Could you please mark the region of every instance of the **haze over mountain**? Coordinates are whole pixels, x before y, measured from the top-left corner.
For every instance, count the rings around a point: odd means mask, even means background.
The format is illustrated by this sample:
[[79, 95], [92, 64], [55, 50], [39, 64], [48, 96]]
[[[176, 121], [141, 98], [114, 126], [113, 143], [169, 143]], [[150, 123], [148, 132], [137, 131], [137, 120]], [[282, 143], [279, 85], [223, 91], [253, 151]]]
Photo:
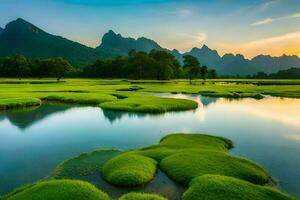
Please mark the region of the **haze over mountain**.
[[111, 30], [103, 35], [101, 44], [95, 48], [88, 47], [77, 42], [72, 41], [62, 37], [50, 34], [42, 30], [30, 23], [20, 18], [7, 24], [5, 29], [0, 28], [0, 56], [8, 56], [18, 54], [22, 54], [28, 57], [35, 58], [39, 58], [62, 57], [68, 60], [75, 66], [80, 67], [91, 63], [100, 58], [111, 58], [117, 56], [126, 56], [132, 50], [149, 52], [153, 49], [160, 50], [165, 50], [171, 52], [181, 62], [184, 55], [191, 55], [197, 57], [200, 61], [202, 65], [206, 65], [210, 68], [216, 69], [219, 74], [226, 75], [244, 75], [253, 74], [262, 71], [266, 73], [272, 73], [283, 69], [287, 69], [293, 67], [300, 67], [300, 59], [296, 56], [289, 56], [285, 55], [278, 57], [274, 57], [267, 55], [259, 55], [250, 60], [239, 54], [235, 55], [231, 54], [227, 54], [220, 56], [216, 50], [212, 50], [208, 46], [204, 45], [200, 48], [195, 47], [191, 51], [181, 54], [177, 49], [169, 50], [162, 47], [157, 43], [150, 39], [142, 37], [137, 39], [131, 38], [124, 38], [121, 34], [117, 34]]

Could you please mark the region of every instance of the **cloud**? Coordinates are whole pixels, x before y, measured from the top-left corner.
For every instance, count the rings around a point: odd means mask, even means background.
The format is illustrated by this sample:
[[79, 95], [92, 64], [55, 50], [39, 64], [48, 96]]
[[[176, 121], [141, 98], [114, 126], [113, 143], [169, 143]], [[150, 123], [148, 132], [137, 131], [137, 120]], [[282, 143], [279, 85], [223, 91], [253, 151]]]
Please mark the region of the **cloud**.
[[259, 54], [268, 54], [279, 56], [283, 54], [292, 55], [296, 55], [300, 56], [300, 30], [297, 31], [285, 33], [285, 34], [274, 36], [256, 40], [246, 42], [232, 43], [227, 43], [229, 42], [224, 43], [220, 42], [216, 44], [218, 49], [221, 49], [221, 53], [225, 53], [229, 52], [236, 53], [240, 53], [244, 55], [249, 58], [253, 57]]
[[257, 26], [270, 23], [273, 22], [274, 19], [270, 18], [269, 18], [255, 22], [251, 24], [253, 26]]
[[171, 12], [171, 14], [182, 17], [187, 17], [192, 15], [193, 13], [191, 10], [187, 9], [181, 9]]
[[266, 45], [272, 43], [280, 42], [293, 39], [300, 38], [300, 31], [296, 31], [298, 32], [292, 32], [277, 36], [267, 38], [259, 40], [249, 42], [244, 44], [244, 46], [252, 46], [254, 47]]
[[268, 18], [261, 20], [258, 21], [251, 24], [251, 26], [257, 26], [266, 24], [271, 23], [275, 21], [286, 19], [289, 19], [300, 18], [300, 12], [298, 13], [296, 13], [289, 15], [276, 18]]
[[197, 33], [194, 37], [196, 42], [199, 43], [203, 43], [207, 40], [207, 36], [206, 33]]
[[259, 11], [263, 11], [261, 12], [268, 10], [271, 6], [272, 5], [276, 2], [280, 1], [278, 0], [272, 0], [267, 2], [266, 2], [260, 5], [259, 7]]

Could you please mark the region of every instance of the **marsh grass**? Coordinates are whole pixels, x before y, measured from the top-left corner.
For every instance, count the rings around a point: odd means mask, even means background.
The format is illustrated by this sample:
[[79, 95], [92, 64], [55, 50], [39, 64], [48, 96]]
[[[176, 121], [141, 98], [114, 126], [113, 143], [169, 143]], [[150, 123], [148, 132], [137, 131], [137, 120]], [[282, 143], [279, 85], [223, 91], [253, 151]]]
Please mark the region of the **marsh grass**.
[[71, 200], [69, 199], [76, 200], [110, 200], [110, 197], [108, 195], [91, 184], [86, 182], [75, 180], [52, 180], [50, 181], [45, 181], [39, 182], [35, 184], [29, 185], [18, 190], [12, 194], [3, 197], [2, 200], [61, 200]]
[[7, 98], [1, 99], [0, 97], [0, 110], [4, 110], [15, 109], [29, 107], [37, 106], [41, 105], [41, 100], [40, 100], [36, 98]]
[[227, 200], [296, 200], [296, 198], [283, 193], [274, 188], [266, 186], [261, 186], [257, 185], [238, 179], [230, 177], [214, 175], [203, 175], [205, 176], [200, 176], [192, 180], [188, 189], [183, 195], [183, 200], [214, 200], [218, 199]]

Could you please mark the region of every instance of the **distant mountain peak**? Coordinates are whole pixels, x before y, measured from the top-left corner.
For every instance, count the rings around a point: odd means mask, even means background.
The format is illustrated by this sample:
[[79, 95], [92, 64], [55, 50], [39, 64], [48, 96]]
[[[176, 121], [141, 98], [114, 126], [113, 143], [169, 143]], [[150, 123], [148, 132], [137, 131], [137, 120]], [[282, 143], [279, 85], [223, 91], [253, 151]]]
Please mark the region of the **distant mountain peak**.
[[27, 32], [28, 33], [33, 33], [37, 34], [41, 33], [45, 33], [45, 32], [34, 25], [25, 20], [21, 18], [17, 18], [17, 19], [8, 23], [5, 27], [4, 31], [7, 32], [19, 32], [20, 34], [23, 33]]
[[141, 37], [136, 39], [129, 37], [123, 37], [120, 33], [118, 34], [111, 30], [109, 30], [102, 38], [102, 43], [96, 48], [99, 50], [103, 50], [103, 51], [111, 53], [113, 55], [120, 55], [125, 56], [132, 50], [148, 52], [152, 50], [153, 49], [162, 49], [156, 42], [152, 40], [145, 37]]

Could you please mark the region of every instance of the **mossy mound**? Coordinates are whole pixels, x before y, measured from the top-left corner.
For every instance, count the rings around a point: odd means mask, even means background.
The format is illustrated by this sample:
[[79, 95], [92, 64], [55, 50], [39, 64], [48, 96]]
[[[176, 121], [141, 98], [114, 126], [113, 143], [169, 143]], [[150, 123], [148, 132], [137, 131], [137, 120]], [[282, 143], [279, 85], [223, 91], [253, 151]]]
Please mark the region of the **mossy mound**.
[[138, 151], [139, 154], [153, 158], [159, 161], [166, 157], [183, 151], [184, 150], [206, 150], [226, 152], [233, 147], [233, 142], [225, 138], [221, 137], [213, 136], [202, 134], [182, 134], [178, 133], [176, 134], [172, 134], [162, 138], [159, 144], [148, 147], [143, 148]]
[[112, 101], [116, 101], [117, 99], [117, 97], [108, 94], [90, 93], [58, 93], [56, 94], [47, 96], [42, 98], [43, 100], [50, 101], [56, 101], [65, 103], [84, 104], [91, 104], [96, 105], [100, 103]]
[[37, 106], [41, 105], [41, 100], [37, 98], [32, 98], [26, 97], [28, 98], [6, 98], [0, 99], [0, 110], [4, 110], [13, 109], [21, 108], [33, 106]]
[[41, 182], [25, 187], [2, 198], [5, 200], [110, 200], [109, 196], [105, 193], [98, 189], [96, 187], [89, 183], [81, 181], [67, 180], [52, 180], [54, 181]]
[[139, 193], [128, 193], [130, 194], [123, 195], [123, 196], [118, 199], [121, 200], [168, 200], [165, 198], [160, 195], [155, 194]]
[[245, 159], [237, 157], [232, 156], [224, 152], [201, 150], [195, 151], [189, 150], [178, 153], [172, 155], [165, 158], [160, 162], [160, 166], [163, 171], [169, 176], [175, 180], [182, 183], [187, 184], [194, 178], [198, 176], [209, 174], [213, 174], [229, 176], [238, 178], [249, 181], [253, 183], [260, 184], [265, 184], [273, 180], [268, 173], [261, 167], [255, 163]]
[[156, 113], [162, 113], [170, 111], [180, 111], [196, 109], [199, 105], [195, 102], [190, 100], [182, 99], [164, 98], [156, 97], [148, 95], [143, 95], [141, 96], [135, 96], [122, 99], [121, 99], [117, 101], [107, 102], [100, 104], [100, 107], [105, 109], [121, 111], [137, 112]]
[[283, 193], [273, 188], [265, 186], [260, 186], [249, 183], [249, 182], [230, 177], [214, 175], [205, 175], [196, 178], [192, 181], [188, 189], [183, 195], [182, 200], [214, 200], [218, 199], [227, 200], [296, 200], [296, 198]]
[[150, 158], [135, 154], [131, 153], [125, 153], [114, 158], [110, 160], [103, 166], [102, 173], [104, 177], [108, 182], [118, 186], [136, 186], [143, 185], [151, 181], [154, 177], [156, 173], [157, 167], [157, 162]]
[[100, 173], [103, 166], [107, 161], [120, 154], [121, 152], [117, 150], [107, 149], [100, 149], [90, 153], [84, 153], [78, 156], [65, 161], [59, 165], [57, 167], [53, 174], [54, 179], [55, 178], [71, 178], [81, 176], [85, 176], [90, 175], [96, 173]]

